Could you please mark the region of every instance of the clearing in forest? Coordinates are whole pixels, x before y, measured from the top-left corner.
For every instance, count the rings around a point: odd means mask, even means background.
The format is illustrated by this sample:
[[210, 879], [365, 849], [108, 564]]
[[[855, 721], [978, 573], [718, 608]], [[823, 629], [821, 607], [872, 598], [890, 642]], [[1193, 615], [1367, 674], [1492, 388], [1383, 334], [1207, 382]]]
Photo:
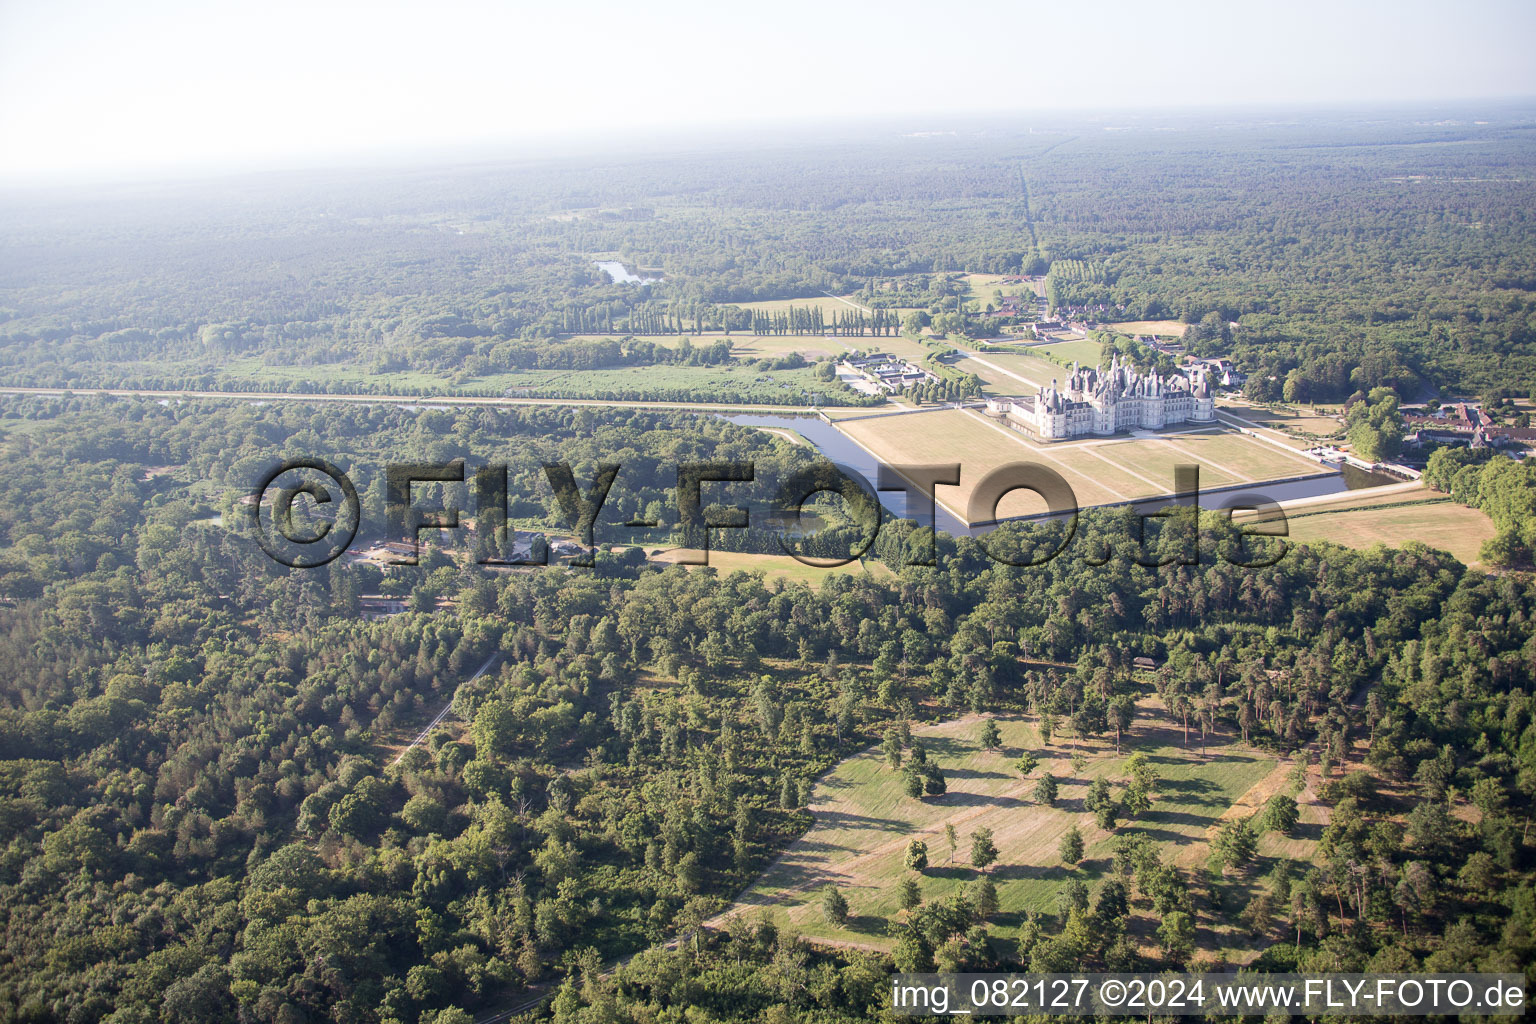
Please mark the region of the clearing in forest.
[[1330, 541], [1361, 550], [1379, 543], [1395, 548], [1414, 540], [1449, 553], [1468, 566], [1478, 564], [1482, 545], [1498, 533], [1491, 519], [1483, 512], [1445, 498], [1441, 500], [1413, 492], [1382, 495], [1379, 500], [1359, 499], [1321, 506], [1300, 506], [1286, 510], [1288, 534], [1293, 541]]
[[1138, 335], [1150, 335], [1162, 337], [1182, 337], [1189, 326], [1177, 320], [1143, 320], [1102, 324], [1104, 328], [1125, 334]]
[[[708, 566], [724, 577], [735, 571], [760, 572], [770, 578], [777, 577], [805, 583], [813, 588], [819, 588], [831, 574], [862, 575], [878, 579], [889, 578], [894, 574], [884, 563], [874, 560], [857, 560], [841, 565], [823, 567], [804, 563], [788, 555], [780, 555], [710, 550], [707, 554], [694, 550], [678, 548], [669, 548], [651, 556], [652, 561], [660, 563], [679, 563], [685, 558], [708, 557]], [[689, 565], [689, 569], [702, 569], [706, 567]]]
[[[1073, 876], [1095, 888], [1110, 866], [1115, 836], [1100, 829], [1082, 804], [1093, 778], [1108, 778], [1118, 798], [1129, 754], [1143, 752], [1160, 777], [1152, 809], [1135, 820], [1121, 823], [1116, 833], [1141, 832], [1160, 845], [1165, 862], [1189, 866], [1205, 862], [1208, 842], [1230, 808], [1242, 800], [1245, 815], [1285, 785], [1279, 775], [1290, 766], [1223, 735], [1214, 735], [1203, 757], [1197, 729], [1187, 747], [1161, 711], [1146, 705], [1119, 753], [1104, 739], [1074, 745], [1087, 756], [1081, 773], [1071, 767], [1072, 740], [1057, 735], [1050, 746], [1043, 745], [1035, 721], [1017, 717], [997, 718], [1003, 745], [995, 751], [980, 747], [981, 717], [975, 716], [913, 730], [948, 781], [945, 795], [919, 799], [907, 796], [901, 771], [890, 768], [877, 746], [848, 758], [817, 782], [809, 808], [816, 822], [740, 898], [731, 912], [750, 916], [762, 913], [804, 935], [840, 943], [887, 948], [893, 943], [885, 925], [902, 917], [896, 887], [904, 876], [918, 879], [925, 904], [950, 895], [980, 874], [968, 861], [972, 833], [990, 827], [999, 856], [989, 872], [999, 891], [1000, 911], [987, 923], [995, 937], [1015, 936], [1026, 912], [1055, 914], [1058, 894]], [[1303, 795], [1301, 822], [1290, 838], [1267, 833], [1260, 842], [1260, 858], [1248, 871], [1229, 880], [1239, 909], [1257, 889], [1274, 856], [1305, 857], [1320, 831], [1327, 812]], [[832, 926], [822, 915], [819, 896], [826, 885], [836, 885], [851, 904], [847, 926]], [[1224, 925], [1202, 947], [1220, 946], [1235, 961], [1250, 959], [1258, 947]], [[1063, 863], [1057, 851], [1064, 835], [1075, 824], [1085, 839], [1084, 859], [1074, 867]], [[926, 841], [930, 866], [918, 876], [903, 865], [909, 840]], [[1059, 796], [1054, 807], [1040, 804], [1033, 795], [1039, 778], [1048, 771], [1059, 779]], [[1040, 766], [1025, 779], [1013, 764], [1027, 750], [1040, 758]], [[959, 839], [952, 859], [944, 825], [953, 825]]]

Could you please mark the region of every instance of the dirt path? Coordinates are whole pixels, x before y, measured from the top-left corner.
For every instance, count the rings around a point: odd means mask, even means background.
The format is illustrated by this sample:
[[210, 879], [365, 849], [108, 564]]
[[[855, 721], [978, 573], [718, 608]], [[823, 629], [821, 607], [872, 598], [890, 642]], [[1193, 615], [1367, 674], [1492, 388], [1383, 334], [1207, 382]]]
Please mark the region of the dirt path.
[[823, 295], [836, 300], [855, 309], [865, 313], [873, 313], [873, 310], [852, 301], [843, 297], [834, 295], [829, 292], [823, 292]]
[[[452, 711], [454, 699], [457, 693], [456, 689], [440, 712], [417, 735], [398, 755], [391, 764], [397, 766], [409, 751], [424, 742], [430, 734]], [[463, 685], [474, 682], [492, 667], [493, 663], [499, 659], [500, 651], [491, 655]]]

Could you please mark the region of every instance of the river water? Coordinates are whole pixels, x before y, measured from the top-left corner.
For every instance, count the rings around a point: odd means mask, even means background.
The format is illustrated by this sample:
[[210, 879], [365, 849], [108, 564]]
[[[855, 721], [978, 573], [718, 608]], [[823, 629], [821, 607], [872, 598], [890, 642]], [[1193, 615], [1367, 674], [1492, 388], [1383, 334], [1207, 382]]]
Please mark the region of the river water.
[[[1341, 471], [1319, 465], [1319, 475], [1275, 482], [1262, 482], [1230, 489], [1201, 489], [1201, 506], [1205, 508], [1239, 507], [1319, 496], [1399, 482], [1395, 478], [1367, 472], [1346, 464]], [[723, 418], [739, 425], [785, 429], [798, 432], [814, 445], [828, 459], [857, 474], [874, 490], [879, 464], [875, 457], [832, 425], [814, 415], [721, 414]], [[912, 519], [923, 525], [930, 525], [926, 509], [908, 510], [905, 493], [901, 491], [878, 492], [882, 505], [895, 517]], [[991, 524], [969, 527], [941, 507], [937, 507], [937, 528], [956, 536], [984, 534], [995, 527]], [[1169, 495], [1133, 502], [1138, 508], [1152, 510], [1167, 504]]]

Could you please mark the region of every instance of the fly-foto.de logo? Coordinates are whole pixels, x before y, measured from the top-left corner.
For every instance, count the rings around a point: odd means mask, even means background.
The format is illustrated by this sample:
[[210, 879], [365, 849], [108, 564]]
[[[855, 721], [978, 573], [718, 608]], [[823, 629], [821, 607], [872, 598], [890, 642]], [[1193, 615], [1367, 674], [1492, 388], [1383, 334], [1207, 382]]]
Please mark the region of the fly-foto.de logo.
[[[673, 523], [636, 515], [622, 522], [601, 522], [599, 517], [624, 468], [618, 463], [600, 463], [584, 487], [568, 463], [544, 463], [541, 469], [565, 524], [581, 549], [569, 565], [591, 566], [602, 528], [602, 544], [632, 544], [670, 528], [675, 543], [697, 553], [680, 564], [707, 564], [712, 530], [767, 529], [782, 552], [812, 566], [845, 564], [866, 555], [892, 517], [882, 507], [878, 492], [900, 492], [913, 519], [934, 523], [939, 486], [959, 487], [963, 470], [960, 464], [878, 465], [874, 488], [860, 473], [828, 460], [818, 460], [776, 484], [770, 499], [755, 509], [739, 504], [742, 488], [758, 482], [753, 462], [685, 462], [676, 466]], [[544, 565], [548, 559], [509, 551], [508, 466], [488, 463], [470, 472], [463, 458], [443, 463], [392, 464], [386, 467], [384, 520], [369, 526], [392, 541], [392, 565], [417, 565], [421, 531], [463, 529], [470, 515], [476, 534], [492, 543], [476, 560], [482, 565]], [[348, 550], [364, 525], [363, 504], [349, 474], [321, 458], [288, 459], [262, 475], [244, 502], [256, 541], [272, 559], [289, 568], [316, 568], [330, 563]], [[1054, 468], [1022, 461], [990, 470], [971, 491], [965, 517], [972, 526], [999, 524], [999, 507], [1006, 496], [1024, 490], [1036, 496], [1047, 510], [1018, 520], [1050, 526], [1049, 543], [1030, 545], [1027, 553], [980, 532], [975, 541], [993, 561], [1021, 567], [1044, 564], [1064, 554], [1077, 532], [1080, 509], [1073, 489]], [[1136, 506], [1133, 545], [1141, 565], [1196, 564], [1201, 560], [1199, 467], [1178, 465], [1171, 494]], [[1233, 537], [1275, 540], [1257, 551], [1229, 540], [1217, 556], [1231, 564], [1250, 568], [1272, 565], [1285, 554], [1286, 520], [1278, 505], [1261, 495], [1247, 494], [1217, 510], [1229, 517], [1238, 510], [1257, 513], [1252, 520], [1232, 526]], [[907, 546], [904, 565], [937, 565], [937, 544], [931, 531], [918, 531]], [[808, 506], [821, 494], [839, 495], [848, 526], [827, 527]], [[468, 485], [468, 508], [459, 507], [446, 488], [436, 504], [419, 502], [422, 491], [433, 485]], [[815, 538], [837, 532], [837, 551], [830, 553]], [[1106, 555], [1087, 559], [1102, 565]]]

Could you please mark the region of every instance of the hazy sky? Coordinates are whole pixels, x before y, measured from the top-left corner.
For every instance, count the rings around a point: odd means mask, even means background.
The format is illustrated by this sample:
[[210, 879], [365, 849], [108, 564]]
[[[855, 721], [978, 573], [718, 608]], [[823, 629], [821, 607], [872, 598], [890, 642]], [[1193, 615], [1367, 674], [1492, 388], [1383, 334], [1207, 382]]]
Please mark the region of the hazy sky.
[[299, 163], [325, 156], [440, 145], [625, 131], [640, 127], [866, 115], [969, 113], [1226, 105], [1342, 104], [1536, 95], [1536, 3], [1526, 0], [1352, 2], [1348, 0], [1067, 2], [803, 2], [547, 0], [536, 4], [434, 0], [420, 3], [176, 0], [0, 0], [0, 176], [13, 179], [60, 171], [96, 173], [194, 166]]

